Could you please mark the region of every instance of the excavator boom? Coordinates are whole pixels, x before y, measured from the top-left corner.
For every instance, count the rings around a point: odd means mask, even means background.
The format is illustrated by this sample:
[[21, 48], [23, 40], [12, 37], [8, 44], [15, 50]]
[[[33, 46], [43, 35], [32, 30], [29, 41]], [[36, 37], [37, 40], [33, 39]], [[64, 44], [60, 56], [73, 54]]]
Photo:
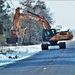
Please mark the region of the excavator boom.
[[[42, 26], [43, 24], [46, 29], [51, 29], [51, 28], [48, 22], [47, 23], [47, 19], [46, 21], [43, 17], [41, 17], [38, 15], [32, 13], [30, 14], [24, 13], [20, 13], [20, 8], [17, 8], [14, 16], [14, 30], [17, 31], [18, 31], [19, 25], [20, 16], [24, 16], [28, 19], [32, 19], [37, 21], [41, 23], [42, 23]], [[29, 10], [28, 13], [30, 13]]]
[[[58, 44], [57, 42], [59, 41], [64, 41], [64, 40], [71, 40], [73, 37], [72, 33], [68, 31], [60, 31], [60, 32], [57, 32], [56, 29], [51, 29], [51, 27], [47, 20], [44, 18], [38, 15], [34, 14], [34, 13], [27, 11], [28, 13], [20, 13], [20, 8], [18, 7], [15, 12], [15, 15], [14, 15], [14, 29], [17, 36], [17, 33], [19, 29], [19, 21], [20, 21], [20, 16], [23, 16], [24, 17], [25, 16], [27, 19], [32, 19], [32, 20], [35, 20], [41, 23], [41, 22], [44, 28], [44, 30], [43, 30], [43, 40], [51, 43], [49, 45], [55, 45]], [[44, 45], [44, 44], [42, 44], [42, 49], [47, 49], [48, 48], [48, 45], [47, 44]], [[60, 48], [65, 48], [65, 44], [64, 43], [60, 45]], [[63, 44], [64, 44], [64, 45]], [[46, 47], [45, 47], [46, 46]], [[45, 47], [45, 48], [44, 48]]]

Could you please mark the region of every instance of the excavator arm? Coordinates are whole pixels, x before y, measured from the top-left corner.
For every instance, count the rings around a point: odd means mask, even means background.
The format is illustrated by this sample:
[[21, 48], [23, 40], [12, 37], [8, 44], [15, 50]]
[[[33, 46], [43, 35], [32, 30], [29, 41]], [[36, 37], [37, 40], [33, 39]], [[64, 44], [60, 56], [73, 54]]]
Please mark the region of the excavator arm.
[[31, 14], [24, 13], [20, 13], [20, 8], [17, 8], [14, 16], [14, 30], [17, 31], [18, 31], [19, 27], [19, 24], [20, 16], [24, 16], [23, 17], [25, 16], [27, 19], [32, 19], [37, 21], [41, 23], [42, 23], [43, 26], [47, 29], [51, 29], [51, 28], [48, 22], [46, 22], [48, 21], [44, 19], [44, 18], [37, 15], [31, 13]]
[[63, 42], [62, 44], [60, 41], [59, 45], [57, 42], [59, 41], [70, 40], [74, 37], [73, 36], [71, 32], [67, 31], [63, 31], [57, 32], [56, 29], [51, 29], [51, 27], [48, 22], [47, 20], [42, 17], [41, 17], [38, 15], [32, 13], [28, 11], [28, 13], [20, 13], [20, 8], [17, 8], [14, 16], [14, 29], [16, 32], [17, 34], [19, 27], [20, 16], [23, 16], [24, 18], [24, 16], [28, 19], [32, 19], [37, 21], [41, 23], [42, 23], [43, 27], [45, 28], [43, 32], [43, 40], [48, 42], [51, 44], [42, 44], [42, 49], [48, 49], [48, 46], [51, 45], [57, 45], [57, 44], [61, 47], [59, 48], [65, 48], [65, 43]]

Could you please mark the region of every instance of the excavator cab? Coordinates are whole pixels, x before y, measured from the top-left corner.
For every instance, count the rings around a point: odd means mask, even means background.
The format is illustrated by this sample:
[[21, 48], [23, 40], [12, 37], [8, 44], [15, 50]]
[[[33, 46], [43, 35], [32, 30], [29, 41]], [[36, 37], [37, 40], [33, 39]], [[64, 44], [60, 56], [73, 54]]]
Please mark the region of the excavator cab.
[[57, 33], [55, 29], [43, 29], [43, 40], [47, 42], [51, 40], [49, 39], [52, 38], [55, 34], [56, 36], [56, 32]]

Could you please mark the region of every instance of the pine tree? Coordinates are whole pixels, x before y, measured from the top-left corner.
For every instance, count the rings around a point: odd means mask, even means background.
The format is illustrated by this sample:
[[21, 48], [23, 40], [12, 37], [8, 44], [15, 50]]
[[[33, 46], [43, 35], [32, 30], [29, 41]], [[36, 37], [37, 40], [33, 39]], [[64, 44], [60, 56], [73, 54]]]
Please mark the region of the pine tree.
[[[9, 33], [9, 30], [11, 25], [10, 24], [11, 24], [11, 22], [8, 15], [8, 12], [11, 10], [9, 8], [11, 7], [6, 3], [6, 0], [0, 0], [0, 26], [2, 26], [2, 30], [0, 29], [2, 31], [2, 33], [5, 33], [3, 35], [6, 35], [7, 33]], [[0, 27], [1, 28], [1, 27]], [[7, 32], [6, 32], [7, 31]]]
[[8, 3], [7, 4], [6, 0], [0, 0], [0, 23], [2, 23], [4, 28], [10, 29], [10, 25], [8, 25], [12, 23], [11, 22], [9, 18], [10, 18], [8, 13], [10, 12], [10, 7]]

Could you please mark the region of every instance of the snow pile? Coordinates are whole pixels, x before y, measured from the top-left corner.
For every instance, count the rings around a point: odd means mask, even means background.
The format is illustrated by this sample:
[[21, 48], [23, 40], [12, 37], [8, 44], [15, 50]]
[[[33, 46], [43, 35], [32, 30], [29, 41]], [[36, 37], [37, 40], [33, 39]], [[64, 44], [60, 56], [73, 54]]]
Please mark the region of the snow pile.
[[36, 53], [41, 51], [41, 45], [32, 45], [30, 46], [14, 46], [8, 47], [4, 47], [3, 50], [6, 50], [5, 53], [0, 53], [0, 66], [11, 63], [15, 62], [15, 61], [24, 59], [29, 57], [35, 54], [36, 54]]
[[72, 41], [75, 41], [75, 37], [73, 37]]

